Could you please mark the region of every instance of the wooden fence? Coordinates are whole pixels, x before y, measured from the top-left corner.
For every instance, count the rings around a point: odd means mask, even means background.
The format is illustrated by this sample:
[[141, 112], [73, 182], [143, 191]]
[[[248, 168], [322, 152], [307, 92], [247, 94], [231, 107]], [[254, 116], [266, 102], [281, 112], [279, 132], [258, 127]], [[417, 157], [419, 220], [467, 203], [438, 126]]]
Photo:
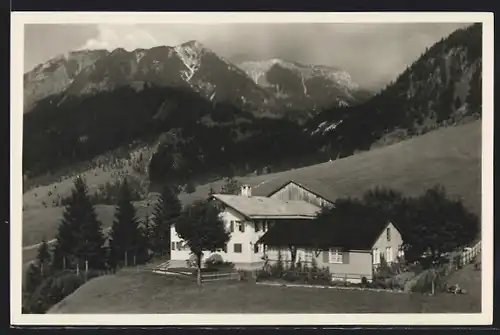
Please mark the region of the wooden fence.
[[453, 273], [463, 267], [475, 261], [481, 252], [481, 240], [474, 245], [454, 252], [449, 255], [449, 262], [434, 269], [428, 269], [422, 272], [406, 283], [405, 290], [411, 291], [414, 287], [421, 286], [425, 292], [425, 290], [431, 291], [434, 293], [435, 286], [446, 287], [447, 278]]
[[202, 273], [201, 278], [202, 278], [202, 282], [208, 282], [226, 280], [240, 280], [241, 276], [238, 272], [228, 272], [224, 273]]

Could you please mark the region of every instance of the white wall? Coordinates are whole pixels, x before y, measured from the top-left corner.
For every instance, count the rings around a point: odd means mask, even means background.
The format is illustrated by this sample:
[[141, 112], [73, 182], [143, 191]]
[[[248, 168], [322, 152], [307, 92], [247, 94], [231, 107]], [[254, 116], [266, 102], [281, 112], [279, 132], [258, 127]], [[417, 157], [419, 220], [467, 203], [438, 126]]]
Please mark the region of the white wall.
[[[391, 222], [388, 225], [379, 236], [372, 249], [372, 255], [375, 249], [378, 249], [379, 253], [385, 257], [388, 262], [395, 262], [398, 256], [399, 250], [403, 243], [402, 237], [399, 231], [395, 227]], [[391, 255], [390, 259], [387, 259], [386, 248], [391, 247]], [[379, 264], [379, 257], [373, 257], [373, 264]], [[390, 232], [390, 240], [387, 239], [387, 228]]]
[[[256, 232], [254, 222], [246, 220], [243, 216], [231, 208], [227, 207], [220, 214], [221, 219], [224, 221], [226, 229], [230, 230], [231, 221], [233, 221], [234, 231], [230, 233], [230, 239], [227, 246], [227, 252], [221, 251], [216, 253], [220, 255], [225, 261], [229, 261], [237, 264], [248, 264], [262, 261], [263, 251], [263, 247], [261, 244], [259, 247], [258, 253], [254, 253], [254, 245], [264, 233], [261, 227], [260, 232]], [[188, 248], [184, 250], [177, 250], [177, 247], [175, 251], [171, 249], [171, 260], [175, 262], [176, 266], [181, 261], [185, 262], [190, 256], [190, 252]], [[177, 234], [174, 226], [171, 229], [171, 242], [181, 242], [181, 240]], [[234, 252], [234, 244], [241, 244], [241, 253]], [[244, 232], [240, 231], [235, 221], [240, 221], [244, 226]], [[204, 252], [203, 260], [206, 260], [213, 253], [208, 252]]]

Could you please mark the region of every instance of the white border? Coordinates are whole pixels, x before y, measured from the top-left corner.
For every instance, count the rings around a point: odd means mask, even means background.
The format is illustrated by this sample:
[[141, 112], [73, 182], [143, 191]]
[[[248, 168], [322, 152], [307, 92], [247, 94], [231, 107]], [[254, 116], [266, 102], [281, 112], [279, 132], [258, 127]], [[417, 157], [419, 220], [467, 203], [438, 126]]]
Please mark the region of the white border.
[[[11, 215], [10, 221], [11, 235], [11, 323], [17, 325], [222, 325], [374, 325], [384, 324], [399, 325], [458, 325], [491, 324], [493, 309], [493, 111], [493, 13], [437, 12], [432, 13], [400, 12], [382, 13], [292, 13], [266, 12], [256, 13], [229, 12], [193, 13], [183, 12], [169, 13], [101, 12], [12, 12], [11, 17]], [[152, 23], [179, 23], [202, 24], [233, 23], [346, 23], [447, 22], [483, 22], [483, 82], [482, 147], [482, 248], [482, 314], [384, 314], [382, 319], [379, 314], [185, 314], [123, 315], [102, 314], [25, 315], [21, 314], [22, 235], [22, 157], [23, 73], [24, 23], [100, 23], [102, 22], [127, 24]]]

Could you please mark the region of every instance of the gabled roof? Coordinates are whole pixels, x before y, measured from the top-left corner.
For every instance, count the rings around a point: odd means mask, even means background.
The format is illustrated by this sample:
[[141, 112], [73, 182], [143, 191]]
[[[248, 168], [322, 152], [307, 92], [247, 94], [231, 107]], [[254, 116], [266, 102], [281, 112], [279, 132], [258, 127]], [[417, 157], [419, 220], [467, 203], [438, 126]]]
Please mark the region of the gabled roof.
[[212, 198], [217, 200], [232, 208], [246, 217], [252, 219], [313, 219], [321, 209], [318, 207], [303, 201], [284, 201], [277, 199], [259, 196], [252, 196], [250, 197], [238, 195], [214, 194], [213, 193]]
[[282, 246], [294, 245], [300, 247], [318, 249], [325, 249], [335, 247], [342, 248], [348, 250], [371, 250], [376, 241], [390, 222], [374, 218], [368, 217], [365, 220], [355, 219], [351, 221], [331, 222], [305, 221], [299, 221], [287, 222], [286, 224], [278, 222], [265, 233], [258, 242], [259, 243], [277, 247]]
[[338, 197], [344, 194], [339, 194], [334, 187], [330, 186], [331, 182], [326, 183], [312, 178], [302, 178], [291, 180], [282, 180], [281, 178], [277, 178], [264, 183], [258, 185], [253, 188], [252, 193], [258, 196], [265, 196], [269, 197], [280, 190], [288, 184], [293, 183], [305, 189], [311, 193], [333, 204]]
[[329, 187], [325, 187], [325, 184], [320, 183], [310, 180], [309, 179], [308, 184], [301, 183], [293, 180], [288, 181], [272, 191], [272, 192], [267, 194], [268, 197], [270, 197], [291, 183], [295, 184], [313, 194], [333, 204], [335, 200], [335, 197], [330, 195], [328, 191]]

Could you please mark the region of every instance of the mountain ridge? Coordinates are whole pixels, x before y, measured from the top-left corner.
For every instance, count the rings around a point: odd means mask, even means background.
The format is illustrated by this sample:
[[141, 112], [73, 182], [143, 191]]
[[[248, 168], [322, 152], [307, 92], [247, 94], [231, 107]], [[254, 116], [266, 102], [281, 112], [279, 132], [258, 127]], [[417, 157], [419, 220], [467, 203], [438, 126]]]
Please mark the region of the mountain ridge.
[[[255, 82], [244, 69], [216, 53], [198, 41], [192, 40], [175, 46], [157, 46], [149, 49], [139, 48], [129, 51], [122, 48], [117, 48], [111, 51], [101, 50], [82, 50], [71, 52], [66, 56], [57, 56], [38, 66], [24, 74], [25, 100], [25, 113], [31, 111], [35, 103], [49, 96], [65, 92], [70, 95], [94, 94], [98, 92], [112, 90], [125, 85], [138, 87], [142, 84], [147, 83], [163, 86], [189, 87], [211, 101], [232, 103], [245, 110], [254, 111], [257, 116], [261, 114], [268, 117], [279, 117], [284, 115], [286, 109], [325, 107], [338, 102], [334, 97], [326, 99], [320, 94], [305, 97], [298, 97], [292, 100], [283, 99], [277, 92]], [[344, 75], [344, 80], [337, 78], [335, 84], [331, 78], [322, 82], [319, 73], [306, 80], [314, 91], [328, 91], [328, 86], [334, 84], [335, 89], [341, 91], [343, 96], [349, 96], [343, 103], [355, 103], [367, 98], [366, 96], [354, 97], [349, 93], [356, 88], [346, 71], [333, 71], [323, 71], [326, 75], [335, 73]], [[73, 55], [80, 55], [79, 71], [69, 71], [67, 64]], [[326, 66], [310, 66], [314, 71], [319, 72]], [[301, 64], [294, 63], [298, 66], [305, 67]], [[348, 89], [342, 89], [343, 84]]]

